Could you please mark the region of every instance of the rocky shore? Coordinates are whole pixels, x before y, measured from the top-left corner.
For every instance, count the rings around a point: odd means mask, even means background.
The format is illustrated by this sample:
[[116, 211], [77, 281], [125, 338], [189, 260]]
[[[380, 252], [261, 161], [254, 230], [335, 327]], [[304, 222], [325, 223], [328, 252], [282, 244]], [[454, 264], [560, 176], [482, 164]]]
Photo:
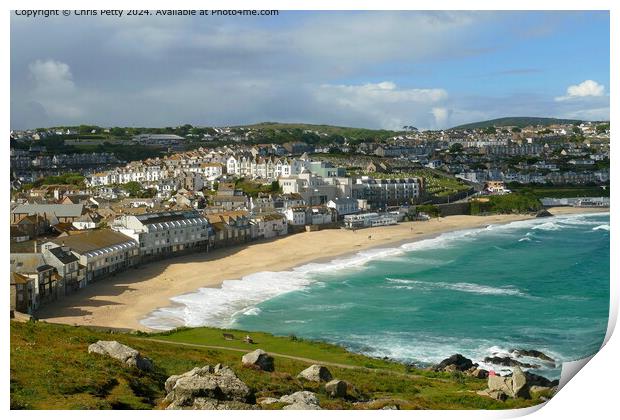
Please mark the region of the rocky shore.
[[[460, 354], [455, 354], [428, 369], [438, 372], [450, 372], [488, 380], [486, 389], [478, 392], [479, 395], [492, 398], [501, 401], [505, 401], [509, 398], [523, 398], [527, 399], [536, 398], [545, 401], [557, 392], [558, 380], [550, 380], [542, 376], [522, 370], [521, 368], [535, 368], [540, 366], [515, 360], [510, 357], [488, 357], [484, 359], [485, 363], [500, 364], [498, 365], [513, 367], [511, 374], [503, 376], [495, 372], [479, 368], [478, 364]], [[546, 363], [556, 363], [553, 359], [540, 351], [534, 350], [514, 349], [510, 352], [517, 357], [527, 357], [536, 358]]]

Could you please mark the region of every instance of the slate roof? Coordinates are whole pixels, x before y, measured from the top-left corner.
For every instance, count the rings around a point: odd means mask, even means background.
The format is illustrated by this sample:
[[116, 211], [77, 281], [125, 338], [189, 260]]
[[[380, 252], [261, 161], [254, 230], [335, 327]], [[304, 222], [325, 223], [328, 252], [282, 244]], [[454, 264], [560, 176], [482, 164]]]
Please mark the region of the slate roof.
[[27, 215], [39, 214], [56, 215], [56, 217], [78, 217], [82, 215], [84, 207], [82, 204], [21, 204], [12, 210], [12, 214], [29, 214]]

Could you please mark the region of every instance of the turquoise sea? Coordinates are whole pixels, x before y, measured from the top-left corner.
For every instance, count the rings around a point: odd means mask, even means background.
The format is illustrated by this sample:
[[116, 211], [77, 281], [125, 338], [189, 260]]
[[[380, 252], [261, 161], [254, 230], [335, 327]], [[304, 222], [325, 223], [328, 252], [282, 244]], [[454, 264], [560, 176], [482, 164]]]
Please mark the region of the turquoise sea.
[[437, 362], [455, 353], [460, 353], [487, 367], [500, 371], [506, 368], [481, 363], [486, 356], [508, 356], [511, 349], [537, 349], [559, 361], [556, 366], [545, 365], [534, 359], [519, 360], [541, 365], [533, 371], [551, 378], [559, 378], [561, 362], [592, 355], [600, 348], [606, 332], [609, 307], [610, 253], [609, 213], [602, 214], [559, 216], [447, 233], [434, 238], [390, 248], [375, 249], [325, 263], [309, 264], [290, 271], [257, 273], [238, 281], [226, 281], [221, 289], [207, 288], [175, 298], [176, 306], [157, 310], [141, 322], [150, 327], [166, 329], [181, 325], [208, 325], [270, 332], [279, 335], [289, 335], [341, 344], [352, 351], [424, 365]]

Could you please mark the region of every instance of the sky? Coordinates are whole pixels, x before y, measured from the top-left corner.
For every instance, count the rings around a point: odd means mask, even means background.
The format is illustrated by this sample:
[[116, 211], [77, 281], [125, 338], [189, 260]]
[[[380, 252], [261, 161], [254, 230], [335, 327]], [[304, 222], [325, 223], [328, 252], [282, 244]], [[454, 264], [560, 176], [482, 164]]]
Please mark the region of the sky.
[[371, 128], [400, 129], [406, 124], [422, 129], [442, 129], [465, 123], [509, 116], [526, 116], [609, 120], [610, 48], [609, 12], [442, 12], [281, 11], [279, 16], [193, 17], [137, 17], [69, 16], [29, 18], [11, 15], [11, 129], [22, 129], [63, 125], [94, 124], [102, 126], [164, 127], [185, 124], [213, 126], [238, 125], [268, 121], [312, 123]]

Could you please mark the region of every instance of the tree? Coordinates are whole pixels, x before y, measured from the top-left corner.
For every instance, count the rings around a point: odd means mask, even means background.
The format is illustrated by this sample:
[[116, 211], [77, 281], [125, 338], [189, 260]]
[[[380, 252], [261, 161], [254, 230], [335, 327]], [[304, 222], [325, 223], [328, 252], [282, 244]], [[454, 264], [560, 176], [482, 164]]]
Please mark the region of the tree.
[[122, 188], [126, 191], [128, 192], [131, 197], [139, 197], [142, 191], [142, 186], [139, 182], [133, 181], [131, 181], [124, 184], [123, 184]]
[[449, 151], [452, 154], [458, 154], [462, 153], [463, 149], [463, 145], [460, 143], [455, 143], [450, 146]]

